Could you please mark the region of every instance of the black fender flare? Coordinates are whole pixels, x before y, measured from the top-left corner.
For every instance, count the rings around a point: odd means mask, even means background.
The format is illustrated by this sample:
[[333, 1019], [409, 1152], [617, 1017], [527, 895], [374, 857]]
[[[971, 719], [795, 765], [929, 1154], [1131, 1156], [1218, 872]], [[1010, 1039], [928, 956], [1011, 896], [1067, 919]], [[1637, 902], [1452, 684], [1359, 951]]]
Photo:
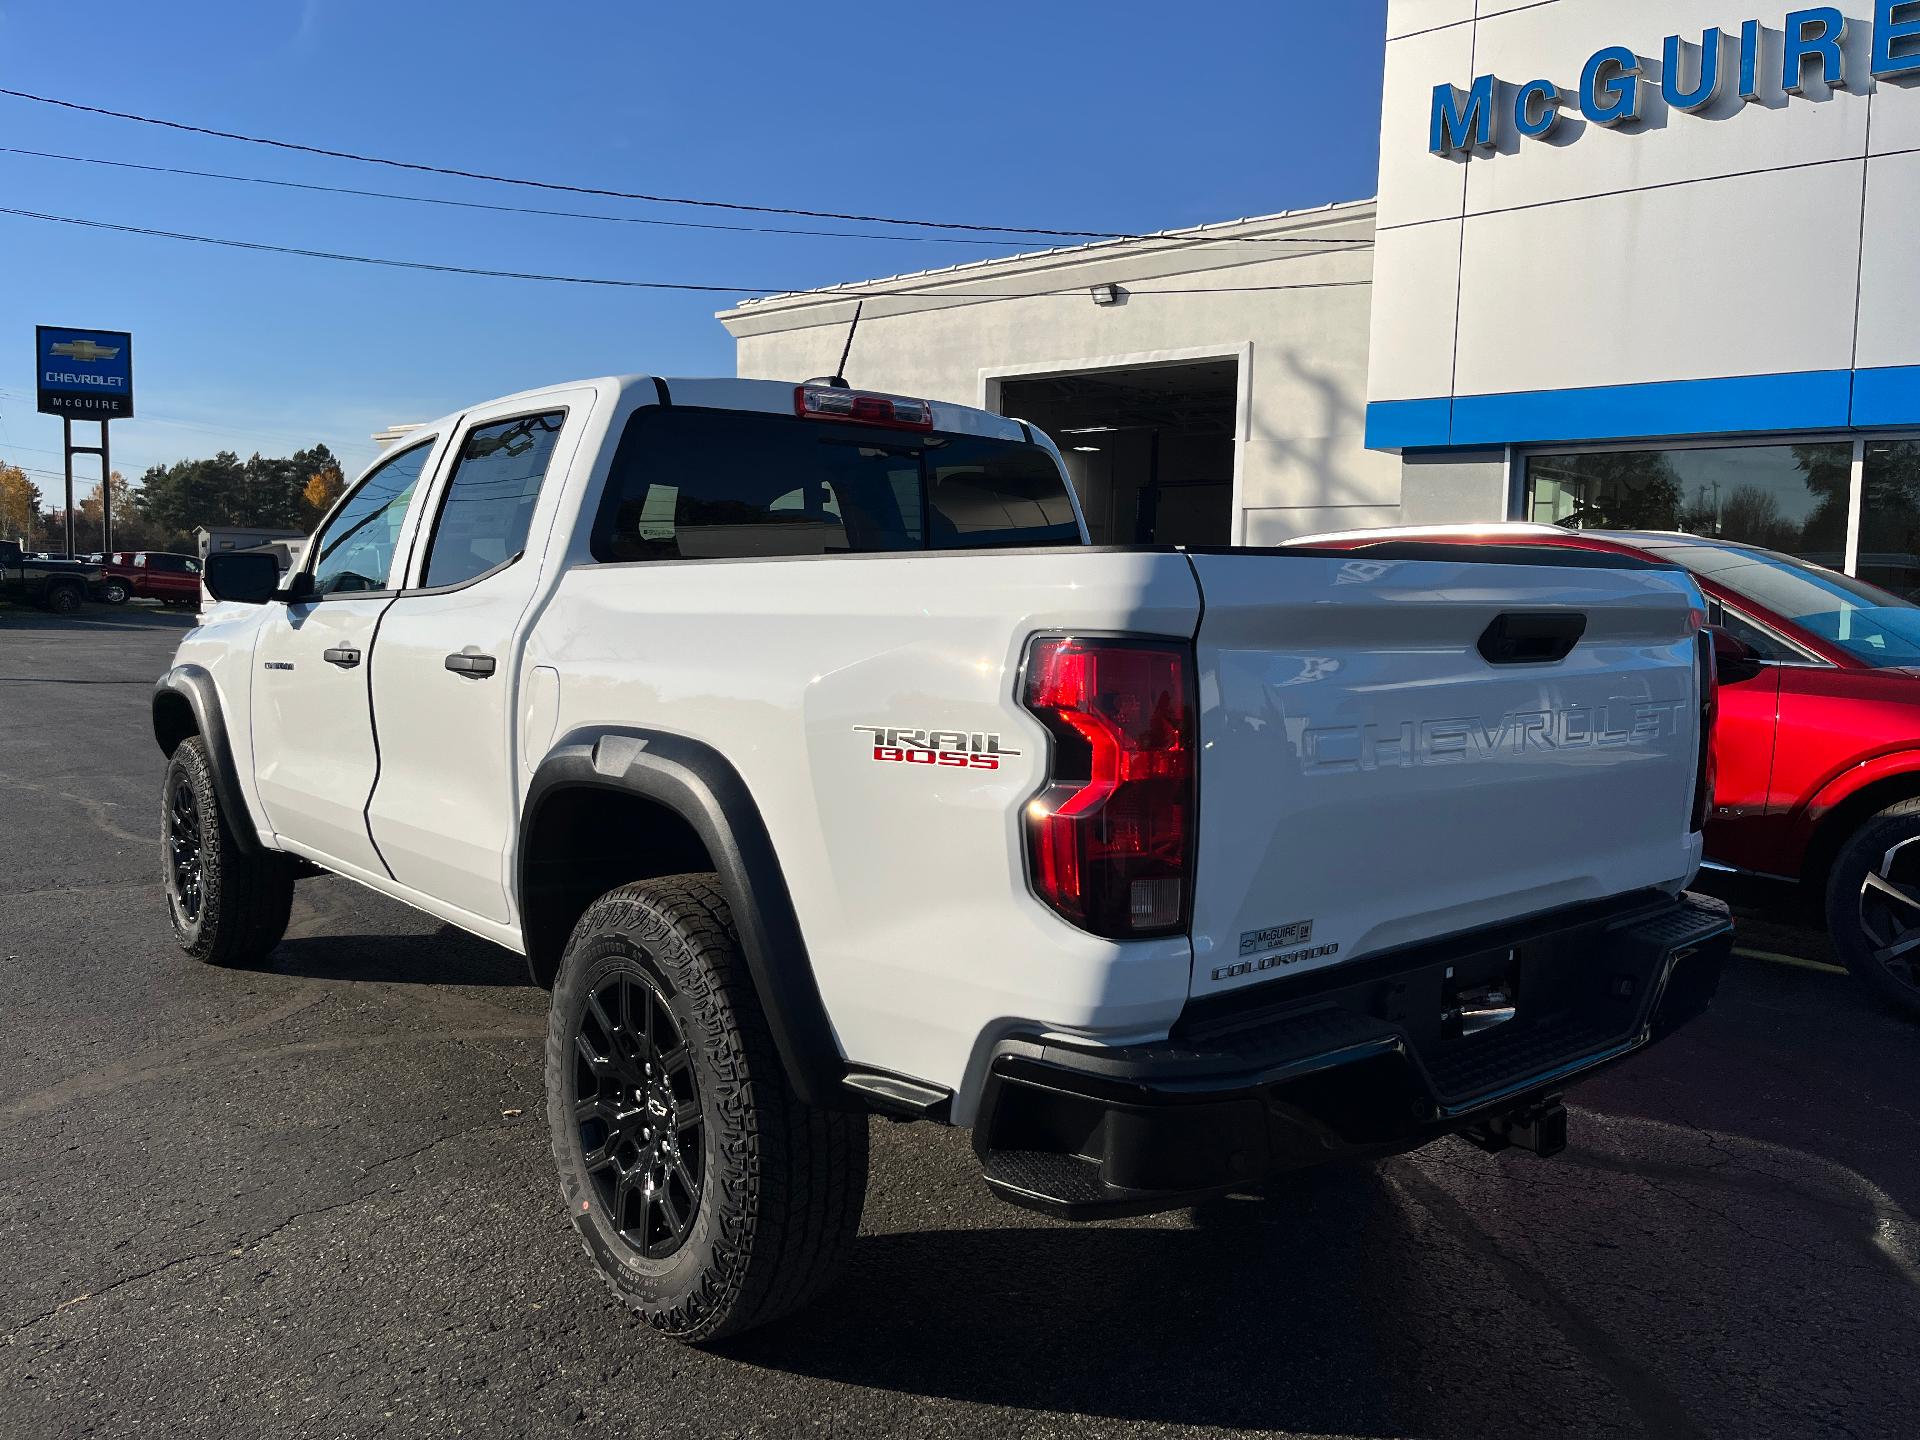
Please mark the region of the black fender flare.
[[516, 910], [526, 925], [530, 838], [546, 801], [565, 789], [602, 789], [636, 796], [672, 811], [688, 823], [706, 847], [726, 893], [747, 966], [790, 1081], [802, 1102], [822, 1108], [850, 1108], [852, 1101], [841, 1083], [846, 1071], [811, 965], [781, 866], [757, 804], [737, 770], [714, 748], [677, 734], [625, 727], [594, 727], [569, 733], [550, 751], [534, 773], [521, 814], [515, 861]]
[[241, 793], [217, 686], [210, 672], [198, 665], [181, 663], [159, 678], [152, 693], [151, 716], [155, 739], [164, 754], [170, 756], [182, 737], [170, 709], [183, 699], [190, 709], [196, 730], [208, 750], [216, 796], [229, 821], [228, 828], [239, 848], [246, 853], [259, 853], [260, 847], [251, 814]]

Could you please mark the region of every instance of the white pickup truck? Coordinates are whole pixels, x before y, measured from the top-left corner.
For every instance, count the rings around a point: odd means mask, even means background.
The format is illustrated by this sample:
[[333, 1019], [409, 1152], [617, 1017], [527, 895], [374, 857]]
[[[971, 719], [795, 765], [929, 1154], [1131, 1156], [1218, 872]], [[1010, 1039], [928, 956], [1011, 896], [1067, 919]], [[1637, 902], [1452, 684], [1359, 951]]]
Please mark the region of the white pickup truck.
[[1389, 1155], [1453, 1133], [1550, 1154], [1563, 1141], [1566, 1083], [1665, 1034], [1709, 1004], [1731, 933], [1725, 910], [1684, 893], [1698, 866], [1714, 681], [1698, 590], [1679, 570], [1607, 557], [1401, 545], [1354, 555], [1092, 547], [1052, 442], [1014, 419], [836, 385], [621, 377], [526, 392], [413, 431], [345, 493], [285, 581], [268, 555], [217, 554], [206, 568], [211, 605], [153, 694], [153, 728], [165, 754], [165, 883], [180, 944], [210, 963], [259, 964], [283, 935], [295, 876], [319, 866], [516, 951], [553, 995], [546, 1057], [549, 1117], [565, 1205], [606, 1281], [658, 1328], [694, 1341], [738, 1331], [800, 1306], [833, 1276], [859, 1226], [870, 1113], [970, 1127], [987, 1183], [1006, 1200], [1074, 1219], [1166, 1209], [1334, 1157]]

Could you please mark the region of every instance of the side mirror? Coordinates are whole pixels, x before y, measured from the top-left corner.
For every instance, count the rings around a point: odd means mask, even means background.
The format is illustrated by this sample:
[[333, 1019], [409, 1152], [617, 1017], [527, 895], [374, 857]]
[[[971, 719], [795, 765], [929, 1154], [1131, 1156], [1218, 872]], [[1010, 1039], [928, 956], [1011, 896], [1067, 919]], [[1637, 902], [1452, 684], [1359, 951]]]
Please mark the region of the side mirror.
[[286, 585], [274, 592], [272, 598], [287, 604], [303, 603], [312, 599], [316, 593], [313, 578], [310, 572], [300, 569], [288, 576]]
[[205, 588], [215, 600], [248, 604], [263, 604], [275, 598], [280, 576], [277, 561], [272, 554], [264, 552], [233, 551], [216, 553], [208, 558], [203, 577]]
[[1722, 681], [1733, 682], [1749, 679], [1758, 674], [1761, 667], [1759, 658], [1751, 647], [1723, 627], [1709, 627], [1718, 671]]

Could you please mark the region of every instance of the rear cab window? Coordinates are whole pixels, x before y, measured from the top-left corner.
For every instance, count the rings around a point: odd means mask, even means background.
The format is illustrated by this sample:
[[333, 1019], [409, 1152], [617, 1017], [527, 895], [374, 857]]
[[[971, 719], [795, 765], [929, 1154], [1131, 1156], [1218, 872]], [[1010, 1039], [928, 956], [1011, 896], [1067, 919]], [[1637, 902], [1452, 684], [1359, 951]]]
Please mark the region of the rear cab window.
[[534, 510], [566, 416], [564, 409], [481, 424], [467, 434], [444, 492], [423, 570], [423, 586], [430, 589], [466, 584], [508, 564], [524, 553]]
[[614, 562], [756, 558], [911, 551], [1079, 545], [1083, 540], [1064, 477], [1050, 452], [1030, 442], [945, 432], [910, 432], [773, 414], [676, 406], [636, 411], [622, 435], [591, 540], [595, 559]]

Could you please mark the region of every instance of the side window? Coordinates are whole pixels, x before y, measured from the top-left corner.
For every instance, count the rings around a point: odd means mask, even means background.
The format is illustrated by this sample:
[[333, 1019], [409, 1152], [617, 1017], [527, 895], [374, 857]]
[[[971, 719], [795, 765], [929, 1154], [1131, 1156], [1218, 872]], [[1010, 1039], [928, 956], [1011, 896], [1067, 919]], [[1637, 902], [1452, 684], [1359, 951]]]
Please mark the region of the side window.
[[1758, 659], [1766, 661], [1798, 661], [1802, 657], [1784, 647], [1765, 631], [1738, 613], [1715, 601], [1712, 607], [1711, 620], [1748, 646]]
[[524, 552], [535, 505], [565, 418], [564, 410], [483, 425], [471, 431], [462, 446], [446, 489], [430, 544], [422, 584], [429, 588], [465, 583]]
[[409, 503], [433, 448], [426, 442], [396, 456], [370, 474], [314, 540], [312, 573], [315, 593], [321, 595], [382, 590], [386, 587], [398, 537]]

